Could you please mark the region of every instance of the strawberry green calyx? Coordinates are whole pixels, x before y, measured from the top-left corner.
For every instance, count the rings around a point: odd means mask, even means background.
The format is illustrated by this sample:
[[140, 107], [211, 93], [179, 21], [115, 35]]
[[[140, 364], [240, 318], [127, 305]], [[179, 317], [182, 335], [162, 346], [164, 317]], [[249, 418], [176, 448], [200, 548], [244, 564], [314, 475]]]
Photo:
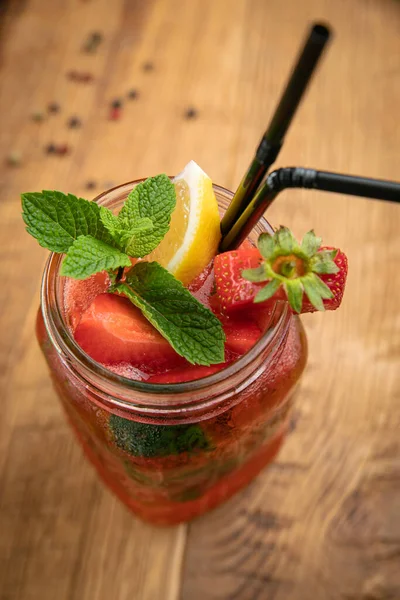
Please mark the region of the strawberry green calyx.
[[275, 295], [280, 288], [284, 290], [290, 305], [294, 312], [298, 313], [302, 311], [303, 297], [305, 294], [315, 310], [325, 311], [323, 300], [332, 299], [334, 294], [322, 280], [319, 275], [334, 274], [340, 270], [334, 261], [339, 250], [320, 249], [322, 240], [312, 230], [306, 233], [300, 245], [295, 239], [291, 231], [286, 227], [281, 227], [272, 235], [265, 233], [260, 235], [258, 241], [258, 248], [264, 260], [259, 267], [242, 271], [242, 278], [255, 283], [267, 282], [266, 286], [261, 289], [254, 298], [255, 303], [263, 302]]

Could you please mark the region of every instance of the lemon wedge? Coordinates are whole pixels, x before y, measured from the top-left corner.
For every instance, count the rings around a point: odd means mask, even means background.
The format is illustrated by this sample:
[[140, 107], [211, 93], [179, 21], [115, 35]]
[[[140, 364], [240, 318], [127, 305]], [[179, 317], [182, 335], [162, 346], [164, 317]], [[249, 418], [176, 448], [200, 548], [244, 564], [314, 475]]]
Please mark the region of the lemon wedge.
[[178, 279], [186, 285], [202, 272], [216, 254], [221, 237], [220, 228], [220, 219], [217, 201], [213, 189], [211, 180], [206, 174], [194, 161], [190, 161], [181, 173], [175, 177], [173, 181], [176, 191], [176, 208], [172, 214], [170, 228], [160, 245], [145, 259], [149, 261], [153, 260], [158, 262], [167, 269]]

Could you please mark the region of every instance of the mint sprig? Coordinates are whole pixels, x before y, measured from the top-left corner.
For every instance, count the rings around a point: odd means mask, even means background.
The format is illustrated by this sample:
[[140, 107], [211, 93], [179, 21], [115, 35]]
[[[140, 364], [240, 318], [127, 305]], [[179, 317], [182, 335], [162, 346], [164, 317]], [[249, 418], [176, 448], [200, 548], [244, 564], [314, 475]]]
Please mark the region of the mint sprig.
[[261, 265], [256, 268], [242, 271], [243, 278], [255, 283], [268, 282], [257, 294], [254, 299], [255, 303], [263, 302], [275, 295], [279, 288], [283, 287], [290, 305], [296, 313], [301, 313], [304, 293], [308, 298], [311, 304], [319, 311], [325, 311], [323, 300], [333, 298], [333, 294], [329, 287], [322, 281], [319, 275], [337, 273], [339, 269], [334, 260], [337, 254], [338, 250], [320, 250], [322, 240], [312, 230], [306, 233], [300, 245], [287, 227], [281, 227], [272, 235], [264, 233], [259, 236], [258, 243], [258, 248], [264, 259]]
[[[112, 270], [118, 267], [130, 266], [129, 257], [137, 258], [146, 256], [159, 245], [169, 228], [171, 216], [176, 204], [176, 197], [174, 185], [166, 175], [162, 174], [136, 185], [129, 196], [117, 217], [107, 208], [73, 195], [55, 191], [46, 191], [22, 194], [23, 218], [27, 226], [27, 231], [38, 240], [39, 244], [54, 252], [72, 254], [66, 257], [61, 273], [80, 280], [103, 270]], [[83, 240], [79, 240], [82, 236], [86, 237], [87, 249]], [[97, 245], [93, 240], [104, 243]]]
[[159, 264], [155, 262], [140, 262], [127, 272], [125, 281], [113, 286], [111, 291], [116, 291], [128, 297], [134, 305], [138, 307], [155, 328], [169, 341], [174, 350], [192, 364], [207, 365], [220, 363], [224, 361], [224, 346], [225, 336], [220, 322], [216, 316], [196, 299], [190, 293], [176, 278]]
[[129, 195], [119, 214], [115, 215], [107, 208], [75, 196], [55, 191], [22, 194], [23, 218], [29, 233], [38, 240], [39, 244], [54, 252], [66, 254], [61, 267], [61, 275], [83, 280], [98, 272], [107, 271], [113, 284], [108, 291], [117, 291], [130, 299], [153, 325], [170, 343], [176, 352], [193, 364], [208, 365], [224, 362], [224, 333], [220, 322], [211, 311], [206, 308], [170, 273], [157, 263], [140, 262], [128, 271], [124, 282], [120, 281], [126, 267], [131, 267], [131, 258], [143, 258], [153, 251], [160, 243], [169, 229], [171, 216], [176, 204], [175, 187], [167, 176], [162, 174], [138, 184]]

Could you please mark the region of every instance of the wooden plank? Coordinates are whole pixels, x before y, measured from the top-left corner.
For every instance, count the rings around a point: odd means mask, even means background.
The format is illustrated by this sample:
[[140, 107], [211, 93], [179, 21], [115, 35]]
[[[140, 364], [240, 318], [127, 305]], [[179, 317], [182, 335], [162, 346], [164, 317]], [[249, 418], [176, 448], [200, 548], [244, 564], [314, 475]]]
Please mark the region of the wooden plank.
[[[399, 453], [399, 327], [398, 310], [399, 280], [395, 281], [396, 265], [400, 257], [399, 236], [400, 215], [397, 206], [312, 192], [291, 190], [283, 194], [269, 212], [273, 224], [286, 223], [300, 235], [313, 225], [326, 241], [340, 244], [349, 255], [350, 273], [344, 305], [337, 314], [311, 315], [304, 319], [310, 344], [309, 365], [298, 397], [296, 426], [278, 460], [251, 487], [214, 512], [190, 524], [181, 600], [238, 600], [309, 600], [313, 598], [360, 600], [400, 597], [400, 524], [397, 507], [400, 490]], [[307, 21], [318, 16], [332, 23], [337, 35], [289, 134], [278, 164], [310, 166], [387, 178], [399, 178], [400, 126], [396, 117], [400, 103], [399, 63], [400, 49], [400, 5], [396, 2], [319, 2], [310, 0], [299, 3], [252, 2], [246, 4], [241, 75], [242, 103], [237, 132], [235, 182], [239, 180], [277, 98]]]
[[[44, 188], [62, 189], [86, 195], [85, 180], [94, 179], [102, 189], [108, 180], [121, 181], [134, 178], [144, 172], [139, 162], [144, 149], [133, 142], [133, 132], [144, 140], [156, 105], [151, 80], [142, 70], [142, 61], [149, 58], [156, 62], [163, 51], [150, 45], [166, 9], [162, 4], [114, 1], [111, 9], [108, 1], [55, 3], [50, 0], [32, 0], [19, 5], [19, 11], [9, 13], [3, 29], [2, 60], [2, 92], [0, 96], [1, 132], [1, 180], [2, 194], [0, 205], [1, 265], [0, 317], [2, 335], [0, 361], [2, 400], [0, 429], [0, 600], [50, 600], [159, 599], [176, 600], [179, 590], [179, 577], [185, 538], [185, 528], [155, 530], [137, 520], [100, 484], [91, 468], [85, 461], [64, 420], [49, 381], [47, 370], [34, 338], [34, 324], [38, 303], [38, 284], [46, 252], [25, 234], [20, 214], [19, 193]], [[120, 94], [124, 96], [131, 87], [137, 87], [144, 98], [126, 105], [124, 120], [114, 123], [107, 120], [109, 102]], [[95, 29], [104, 33], [104, 42], [95, 56], [83, 55], [80, 49], [86, 35]], [[29, 119], [32, 111], [45, 108], [53, 100], [60, 104], [60, 112], [39, 124]], [[46, 156], [43, 149], [49, 142], [70, 144], [72, 153], [64, 158]], [[65, 77], [70, 69], [93, 72], [94, 84], [74, 84]], [[13, 169], [5, 164], [5, 158], [13, 149], [22, 153], [23, 165]], [[75, 114], [82, 119], [83, 127], [74, 131], [66, 127], [67, 118]], [[151, 150], [159, 166], [152, 165], [153, 170], [162, 171], [160, 156]], [[144, 118], [141, 111], [147, 108], [150, 114]]]

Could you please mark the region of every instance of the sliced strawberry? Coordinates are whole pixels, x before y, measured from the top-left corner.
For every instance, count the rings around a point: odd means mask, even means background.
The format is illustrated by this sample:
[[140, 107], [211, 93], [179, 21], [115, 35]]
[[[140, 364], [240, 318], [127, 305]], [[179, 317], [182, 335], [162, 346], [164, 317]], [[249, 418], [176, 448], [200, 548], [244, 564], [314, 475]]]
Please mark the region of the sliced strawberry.
[[226, 362], [217, 365], [205, 366], [200, 366], [186, 365], [165, 373], [153, 375], [145, 381], [149, 383], [176, 383], [194, 380], [209, 376], [227, 367], [231, 362], [251, 349], [261, 336], [261, 329], [253, 322], [243, 316], [224, 318], [223, 325], [224, 331], [226, 335]]
[[[264, 333], [271, 324], [272, 315], [276, 304], [275, 297], [272, 299], [262, 303], [257, 304], [253, 302], [251, 306], [246, 307], [242, 312], [246, 313], [246, 318], [250, 319], [256, 323], [260, 330]], [[280, 291], [278, 291], [277, 295], [280, 295]], [[284, 296], [284, 292], [282, 290], [282, 296]]]
[[104, 364], [126, 362], [136, 366], [154, 364], [172, 367], [181, 364], [183, 360], [173, 349], [168, 342], [145, 318], [139, 309], [135, 308], [128, 299], [113, 294], [100, 294], [94, 300], [88, 309], [83, 314], [74, 334], [76, 342], [95, 360]]
[[247, 317], [240, 315], [232, 315], [223, 320], [223, 326], [226, 337], [225, 349], [239, 355], [243, 355], [254, 346], [256, 342], [260, 339], [262, 332], [256, 323]]
[[221, 363], [220, 365], [204, 366], [194, 366], [190, 365], [164, 373], [151, 376], [151, 377], [146, 380], [147, 383], [159, 383], [161, 384], [186, 382], [203, 378], [213, 374], [225, 368], [230, 363]]
[[254, 306], [253, 300], [258, 296], [257, 306], [271, 310], [276, 300], [288, 300], [294, 312], [313, 312], [317, 310], [335, 310], [341, 304], [348, 270], [347, 259], [344, 253], [329, 247], [320, 247], [320, 239], [312, 232], [307, 233], [300, 246], [287, 228], [280, 228], [273, 236], [262, 234], [259, 241], [259, 250], [252, 247], [242, 247], [237, 250], [221, 254], [215, 257], [214, 263], [217, 294], [222, 310], [230, 314], [240, 309], [248, 309]]
[[260, 283], [255, 283], [245, 280], [241, 274], [243, 270], [255, 268], [259, 266], [263, 259], [258, 249], [247, 244], [236, 250], [220, 254], [215, 257], [214, 262], [215, 279], [217, 294], [221, 307], [224, 311], [228, 311], [242, 307], [252, 303], [254, 297], [261, 287]]
[[83, 312], [87, 310], [93, 300], [97, 295], [105, 292], [111, 283], [107, 273], [104, 271], [95, 274], [84, 280], [79, 280], [65, 277], [64, 292], [65, 302], [68, 308], [68, 318], [72, 329], [75, 329], [80, 319]]

